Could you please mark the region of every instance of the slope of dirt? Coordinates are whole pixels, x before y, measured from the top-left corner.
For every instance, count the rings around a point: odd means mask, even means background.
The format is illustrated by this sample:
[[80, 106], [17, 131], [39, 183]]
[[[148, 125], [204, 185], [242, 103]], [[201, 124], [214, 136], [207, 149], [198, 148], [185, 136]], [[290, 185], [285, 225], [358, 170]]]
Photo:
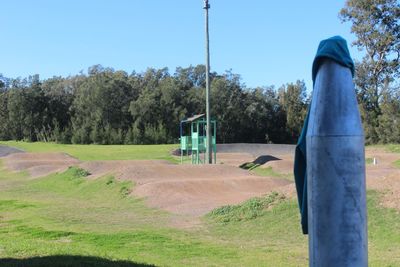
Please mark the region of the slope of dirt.
[[[282, 192], [289, 197], [296, 197], [295, 185], [287, 180], [268, 177], [261, 177], [239, 168], [241, 164], [248, 162], [255, 162], [260, 163], [262, 167], [271, 167], [275, 172], [283, 174], [291, 173], [293, 168], [293, 159], [292, 146], [275, 147], [277, 154], [268, 154], [258, 155], [268, 147], [260, 146], [255, 152], [250, 154], [248, 150], [239, 153], [231, 152], [224, 152], [218, 153], [217, 157], [219, 164], [213, 165], [175, 165], [167, 161], [153, 160], [119, 161], [100, 161], [82, 162], [64, 153], [17, 153], [9, 154], [2, 158], [6, 167], [14, 171], [26, 171], [33, 177], [44, 176], [54, 172], [61, 172], [70, 166], [77, 165], [87, 170], [92, 174], [88, 177], [93, 179], [110, 173], [120, 180], [132, 180], [136, 185], [132, 193], [133, 195], [145, 198], [148, 205], [166, 210], [174, 213], [195, 216], [202, 215], [219, 206], [230, 204], [236, 204], [254, 196], [259, 196], [274, 191]], [[383, 192], [382, 205], [400, 210], [400, 169], [394, 167], [392, 163], [400, 158], [400, 154], [388, 153], [381, 149], [366, 149], [366, 158], [377, 158], [378, 165], [368, 164], [366, 170], [368, 188]], [[240, 149], [240, 145], [229, 149]]]
[[163, 209], [174, 213], [195, 216], [199, 216], [204, 214], [219, 206], [239, 203], [249, 198], [265, 194], [290, 183], [289, 181], [253, 175], [246, 171], [233, 166], [225, 165], [175, 165], [160, 161], [121, 161], [117, 162], [87, 162], [79, 165], [86, 169], [95, 177], [102, 175], [107, 172], [112, 173], [119, 179], [134, 181], [136, 185], [132, 193], [134, 195], [145, 198], [149, 206]]
[[400, 169], [395, 167], [392, 163], [400, 159], [400, 154], [386, 152], [382, 149], [376, 148], [366, 149], [366, 158], [376, 158], [377, 162], [377, 165], [368, 164], [366, 168], [367, 184], [367, 188], [376, 190], [383, 193], [381, 204], [386, 207], [393, 208], [400, 210]]
[[254, 156], [253, 156], [249, 153], [232, 153], [222, 152], [218, 152], [217, 155], [217, 164], [221, 164], [234, 166], [238, 167], [244, 163], [246, 162], [250, 162], [254, 160]]
[[262, 155], [273, 155], [275, 156], [292, 154], [293, 156], [295, 149], [295, 145], [281, 144], [266, 144], [244, 143], [236, 143], [232, 144], [217, 144], [217, 153], [246, 153], [251, 154], [254, 158]]
[[285, 154], [287, 155], [281, 155], [275, 160], [271, 160], [262, 165], [261, 168], [265, 168], [272, 167], [273, 170], [281, 174], [291, 174], [293, 173], [294, 163], [294, 155], [290, 154]]
[[141, 176], [141, 170], [145, 169], [150, 169], [156, 165], [174, 165], [168, 161], [160, 160], [105, 160], [103, 161], [92, 161], [84, 162], [79, 165], [82, 168], [86, 170], [91, 174], [88, 178], [95, 178], [109, 174], [113, 174], [119, 178], [123, 179], [128, 176], [128, 177], [133, 173], [137, 176]]
[[80, 161], [64, 153], [15, 153], [7, 156], [3, 158], [5, 166], [9, 169], [13, 171], [27, 171], [32, 178], [34, 178], [48, 175], [55, 172], [61, 172], [65, 170], [70, 166], [75, 165], [80, 163]]
[[132, 195], [144, 197], [149, 206], [163, 209], [180, 215], [200, 216], [219, 206], [239, 203], [249, 198], [262, 195], [291, 183], [285, 180], [257, 176], [235, 166], [244, 160], [253, 160], [249, 154], [227, 155], [225, 159], [232, 160], [232, 164], [200, 165], [176, 165], [166, 161], [151, 160], [111, 161], [98, 161], [82, 162], [63, 153], [19, 153], [9, 155], [3, 158], [6, 167], [14, 171], [27, 171], [33, 178], [47, 175], [54, 172], [62, 172], [70, 166], [76, 165], [88, 170], [90, 174], [89, 179], [94, 179], [98, 177], [110, 174], [121, 180], [130, 180], [136, 183]]
[[19, 149], [7, 146], [1, 145], [0, 146], [0, 157], [4, 157], [9, 155], [11, 154], [25, 152]]

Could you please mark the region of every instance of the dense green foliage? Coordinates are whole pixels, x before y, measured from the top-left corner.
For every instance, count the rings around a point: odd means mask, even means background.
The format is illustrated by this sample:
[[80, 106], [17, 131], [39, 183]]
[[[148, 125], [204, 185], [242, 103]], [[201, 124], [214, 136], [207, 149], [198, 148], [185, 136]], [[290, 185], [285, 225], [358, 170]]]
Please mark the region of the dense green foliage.
[[[185, 118], [205, 111], [205, 67], [201, 65], [184, 68], [178, 67], [173, 75], [166, 69], [149, 69], [143, 73], [127, 73], [96, 65], [89, 68], [87, 73], [66, 77], [55, 77], [45, 80], [40, 80], [38, 74], [24, 79], [7, 79], [0, 74], [0, 140], [54, 141], [60, 143], [93, 144], [156, 144], [177, 142], [179, 135], [179, 121]], [[396, 0], [347, 0], [339, 15], [342, 22], [351, 22], [351, 32], [357, 37], [353, 44], [366, 53], [360, 62], [356, 60], [356, 69], [355, 82], [367, 143], [400, 143], [400, 92], [399, 88], [400, 68], [400, 3]], [[228, 71], [222, 74], [211, 73], [211, 112], [218, 122], [217, 141], [221, 143], [238, 142], [277, 143], [295, 143], [301, 130], [308, 103], [304, 82], [300, 81], [282, 86], [278, 91], [273, 86], [253, 88], [248, 88], [240, 81], [240, 76]]]
[[[117, 71], [97, 65], [88, 69], [88, 73], [67, 77], [55, 77], [41, 81], [37, 75], [24, 79], [8, 79], [0, 77], [2, 81], [0, 95], [0, 140], [54, 141], [60, 143], [91, 144], [155, 144], [176, 142], [179, 136], [179, 121], [195, 114], [204, 113], [205, 105], [205, 68], [201, 65], [194, 67], [178, 68], [172, 76], [167, 69], [149, 69], [140, 75], [134, 72], [129, 75], [123, 71]], [[218, 120], [218, 141], [223, 143], [228, 142], [255, 142], [294, 143], [298, 137], [307, 105], [305, 95], [306, 89], [303, 81], [283, 86], [277, 94], [273, 87], [247, 88], [240, 82], [240, 77], [230, 72], [222, 74], [211, 73], [212, 116]]]
[[400, 4], [398, 0], [347, 0], [345, 6], [340, 12], [339, 16], [343, 22], [351, 22], [352, 25], [351, 30], [356, 36], [357, 39], [352, 43], [359, 49], [365, 51], [365, 55], [361, 62], [356, 62], [356, 72], [355, 81], [361, 114], [363, 120], [367, 143], [400, 143], [400, 94], [399, 90], [400, 66]]

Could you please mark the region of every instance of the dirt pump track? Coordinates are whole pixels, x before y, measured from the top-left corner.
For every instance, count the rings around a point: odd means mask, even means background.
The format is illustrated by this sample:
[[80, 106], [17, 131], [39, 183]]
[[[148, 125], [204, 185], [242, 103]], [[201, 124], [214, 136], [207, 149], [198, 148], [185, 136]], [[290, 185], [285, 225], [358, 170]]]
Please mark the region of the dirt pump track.
[[[27, 171], [31, 179], [44, 176], [56, 172], [62, 172], [70, 166], [78, 166], [91, 172], [88, 179], [94, 179], [106, 175], [114, 175], [117, 179], [133, 181], [135, 185], [131, 194], [136, 197], [145, 198], [147, 205], [174, 213], [196, 217], [203, 215], [215, 208], [224, 205], [237, 204], [252, 197], [259, 196], [275, 191], [283, 193], [289, 197], [295, 197], [294, 183], [286, 179], [260, 176], [237, 167], [246, 162], [252, 162], [264, 152], [266, 151], [278, 159], [266, 162], [261, 168], [271, 167], [275, 172], [285, 174], [292, 172], [293, 160], [293, 146], [271, 146], [263, 148], [263, 145], [250, 147], [241, 144], [231, 146], [219, 147], [218, 164], [212, 165], [195, 165], [185, 164], [179, 165], [161, 160], [129, 160], [107, 161], [93, 161], [83, 162], [64, 153], [15, 153], [20, 151], [0, 146], [0, 154], [6, 167], [13, 171]], [[384, 193], [382, 200], [382, 205], [400, 210], [400, 170], [391, 164], [400, 158], [399, 154], [385, 152], [382, 148], [367, 148], [366, 157], [377, 159], [378, 165], [367, 165], [367, 185], [369, 189], [374, 189]]]

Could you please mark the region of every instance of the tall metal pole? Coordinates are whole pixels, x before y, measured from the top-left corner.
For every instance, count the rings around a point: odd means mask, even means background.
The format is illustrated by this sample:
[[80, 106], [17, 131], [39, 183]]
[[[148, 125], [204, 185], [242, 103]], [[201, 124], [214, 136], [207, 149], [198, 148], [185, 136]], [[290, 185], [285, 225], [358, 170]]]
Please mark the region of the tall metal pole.
[[204, 0], [204, 5], [203, 9], [205, 10], [205, 22], [206, 44], [206, 161], [208, 164], [212, 164], [212, 156], [211, 131], [210, 108], [210, 80], [209, 75], [210, 69], [210, 65], [209, 42], [209, 34], [208, 11], [210, 7], [209, 2], [208, 0]]

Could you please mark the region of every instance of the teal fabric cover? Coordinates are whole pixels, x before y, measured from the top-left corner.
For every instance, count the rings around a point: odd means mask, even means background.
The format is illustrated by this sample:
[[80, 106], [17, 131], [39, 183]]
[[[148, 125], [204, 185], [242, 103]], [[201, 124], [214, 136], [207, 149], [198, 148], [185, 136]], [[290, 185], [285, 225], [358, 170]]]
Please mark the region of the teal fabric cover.
[[[307, 176], [306, 139], [309, 116], [309, 108], [308, 110], [300, 137], [297, 144], [295, 152], [294, 171], [295, 181], [298, 198], [298, 202], [301, 215], [301, 222], [303, 234], [308, 234], [308, 219], [307, 196]], [[349, 52], [346, 40], [339, 36], [335, 36], [328, 39], [321, 41], [318, 48], [317, 53], [314, 59], [312, 69], [312, 76], [313, 84], [315, 84], [315, 79], [324, 58], [328, 58], [346, 67], [350, 68], [352, 74], [354, 77], [354, 64]]]

